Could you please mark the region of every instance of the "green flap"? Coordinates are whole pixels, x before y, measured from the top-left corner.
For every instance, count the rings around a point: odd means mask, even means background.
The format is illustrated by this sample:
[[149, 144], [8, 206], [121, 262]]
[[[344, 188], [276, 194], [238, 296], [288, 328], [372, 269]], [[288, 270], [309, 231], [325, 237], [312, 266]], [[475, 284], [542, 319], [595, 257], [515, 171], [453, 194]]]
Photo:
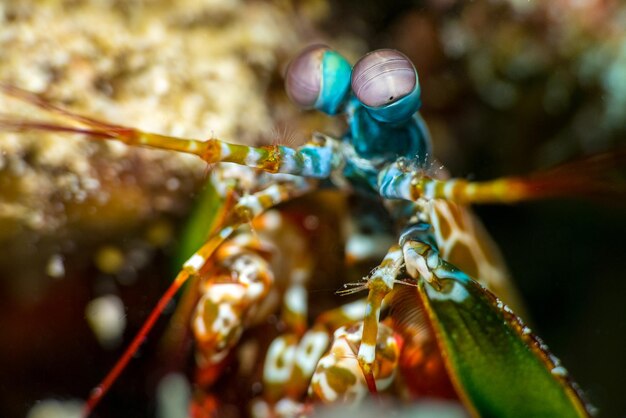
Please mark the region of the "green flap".
[[175, 274], [179, 271], [184, 262], [192, 255], [204, 244], [209, 234], [215, 227], [215, 223], [219, 221], [222, 212], [221, 209], [224, 203], [224, 198], [218, 193], [209, 179], [204, 186], [197, 199], [193, 209], [183, 229], [175, 257], [173, 257], [173, 267]]
[[565, 369], [558, 364], [558, 360], [547, 351], [547, 347], [531, 333], [518, 318], [491, 293], [469, 277], [444, 261], [436, 271], [444, 288], [439, 291], [421, 280], [418, 290], [424, 300], [449, 372], [459, 394], [470, 409], [478, 415], [484, 417], [572, 417], [589, 416], [584, 405], [568, 377]]

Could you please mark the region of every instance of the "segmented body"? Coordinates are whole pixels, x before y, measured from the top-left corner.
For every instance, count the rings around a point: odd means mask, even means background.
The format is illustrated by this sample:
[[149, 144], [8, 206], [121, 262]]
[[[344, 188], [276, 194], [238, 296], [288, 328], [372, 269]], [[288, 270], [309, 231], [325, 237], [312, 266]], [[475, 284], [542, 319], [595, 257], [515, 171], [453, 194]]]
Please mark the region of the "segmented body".
[[[87, 409], [88, 414], [123, 369], [171, 297], [190, 278], [197, 283], [197, 304], [191, 319], [197, 347], [199, 393], [192, 409], [195, 415], [220, 414], [219, 403], [210, 396], [221, 374], [226, 370], [245, 330], [279, 308], [281, 333], [266, 346], [261, 396], [252, 409], [255, 416], [296, 416], [309, 413], [314, 402], [357, 402], [369, 394], [388, 389], [399, 400], [408, 401], [421, 396], [459, 399], [471, 413], [516, 416], [526, 411], [509, 407], [519, 398], [532, 397], [532, 402], [524, 406], [531, 414], [585, 416], [585, 406], [561, 367], [538, 340], [531, 338], [519, 319], [488, 288], [514, 306], [518, 304], [497, 249], [464, 204], [490, 202], [510, 202], [583, 190], [588, 185], [584, 179], [565, 177], [508, 178], [479, 183], [447, 178], [433, 168], [429, 133], [417, 111], [420, 105], [418, 76], [408, 58], [396, 51], [380, 50], [363, 57], [353, 69], [338, 53], [317, 45], [304, 51], [293, 63], [287, 75], [287, 91], [297, 104], [333, 114], [344, 113], [351, 128], [341, 140], [319, 135], [297, 149], [281, 146], [249, 147], [216, 140], [200, 141], [153, 134], [75, 115], [26, 92], [5, 85], [4, 92], [75, 120], [86, 129], [32, 121], [2, 121], [3, 128], [79, 132], [101, 139], [115, 139], [125, 143], [194, 154], [211, 163], [230, 162], [262, 171], [250, 181], [248, 168], [229, 176], [218, 168], [216, 185], [223, 197], [236, 196], [199, 249], [187, 261], [123, 357], [91, 397]], [[278, 213], [265, 211], [319, 189], [319, 179], [345, 193], [355, 193], [386, 209], [385, 220], [392, 228], [378, 235], [391, 236], [393, 242], [378, 266], [346, 293], [368, 290], [367, 300], [320, 315], [309, 331], [306, 283], [313, 281], [311, 249], [307, 249], [307, 238]], [[528, 390], [524, 382], [507, 393], [502, 378], [528, 367], [527, 379], [544, 388], [548, 402]], [[375, 253], [353, 245], [347, 254], [352, 263]], [[497, 388], [491, 387], [489, 373], [484, 373], [491, 354], [495, 360]], [[471, 311], [481, 312], [489, 329], [483, 332], [480, 321], [473, 317]], [[496, 352], [478, 348], [493, 338]], [[507, 362], [508, 351], [517, 353], [512, 365]], [[290, 261], [280, 269], [276, 262], [279, 257]], [[421, 373], [426, 381], [418, 383], [414, 375]], [[368, 216], [374, 209], [366, 209], [358, 216]], [[385, 303], [392, 306], [387, 316]]]

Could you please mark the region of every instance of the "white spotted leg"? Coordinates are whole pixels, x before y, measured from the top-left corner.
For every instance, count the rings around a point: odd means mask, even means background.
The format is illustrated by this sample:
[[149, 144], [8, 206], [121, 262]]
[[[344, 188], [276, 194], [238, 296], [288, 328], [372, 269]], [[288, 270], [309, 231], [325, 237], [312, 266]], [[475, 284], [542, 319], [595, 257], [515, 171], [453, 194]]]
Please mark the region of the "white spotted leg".
[[310, 276], [312, 267], [312, 258], [306, 247], [301, 252], [293, 255], [294, 259], [291, 270], [287, 274], [287, 287], [284, 293], [281, 314], [281, 322], [287, 331], [273, 340], [267, 351], [263, 371], [264, 393], [265, 401], [269, 406], [278, 407], [279, 403], [288, 399], [292, 402], [297, 402], [308, 386], [308, 378], [312, 373], [318, 360], [326, 349], [329, 342], [329, 336], [323, 328], [317, 327], [307, 331], [308, 307], [306, 284]]
[[273, 184], [262, 190], [250, 195], [242, 197], [233, 208], [232, 212], [220, 230], [209, 238], [202, 247], [191, 256], [184, 264], [182, 269], [160, 299], [139, 331], [123, 354], [111, 370], [98, 386], [92, 390], [82, 415], [88, 417], [95, 407], [107, 392], [138, 349], [162, 312], [183, 284], [193, 277], [197, 277], [200, 272], [217, 248], [238, 228], [242, 225], [249, 222], [269, 208], [307, 193], [313, 188], [314, 184], [301, 178], [293, 177], [293, 181], [286, 181]]
[[[264, 399], [254, 401], [251, 414], [256, 418], [279, 416], [286, 411], [292, 411], [287, 416], [297, 416], [305, 414], [313, 408], [313, 401], [328, 404], [344, 403], [355, 404], [362, 400], [370, 390], [357, 357], [363, 331], [363, 319], [367, 303], [364, 298], [341, 306], [321, 314], [317, 319], [313, 327], [307, 331], [299, 338], [293, 333], [284, 334], [276, 338], [269, 347], [264, 364]], [[382, 391], [392, 384], [396, 372], [399, 355], [399, 345], [391, 328], [383, 323], [379, 326], [376, 357], [373, 368], [377, 387]], [[302, 399], [306, 395], [307, 400], [303, 403]]]
[[377, 393], [377, 387], [372, 367], [377, 356], [376, 349], [379, 333], [379, 324], [381, 308], [384, 299], [393, 289], [395, 283], [406, 283], [399, 280], [400, 271], [404, 266], [408, 274], [416, 280], [421, 277], [434, 287], [438, 289], [438, 282], [431, 270], [439, 265], [439, 258], [436, 245], [428, 232], [430, 227], [427, 223], [420, 223], [406, 228], [399, 240], [399, 245], [392, 246], [380, 265], [376, 267], [368, 279], [366, 286], [369, 290], [366, 307], [361, 342], [358, 354], [359, 362], [371, 393]]
[[[357, 404], [365, 398], [371, 389], [357, 356], [358, 349], [362, 344], [364, 321], [358, 321], [339, 328], [333, 333], [333, 341], [329, 350], [318, 362], [309, 387], [309, 395], [312, 400], [319, 401], [325, 404], [334, 404], [338, 403]], [[400, 345], [391, 327], [381, 322], [378, 326], [375, 358], [371, 365], [373, 377], [377, 391], [383, 391], [391, 386], [396, 374], [400, 352]]]

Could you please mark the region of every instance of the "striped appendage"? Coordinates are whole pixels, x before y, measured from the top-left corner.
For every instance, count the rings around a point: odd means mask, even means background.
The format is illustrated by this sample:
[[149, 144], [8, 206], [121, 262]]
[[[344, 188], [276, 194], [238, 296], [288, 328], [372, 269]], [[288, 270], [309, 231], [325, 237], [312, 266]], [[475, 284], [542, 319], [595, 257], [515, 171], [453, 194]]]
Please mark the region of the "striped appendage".
[[283, 202], [290, 200], [303, 194], [311, 190], [313, 186], [302, 179], [294, 177], [292, 182], [286, 182], [273, 184], [262, 190], [254, 194], [241, 197], [238, 202], [233, 208], [229, 219], [227, 219], [224, 227], [216, 234], [209, 238], [205, 244], [184, 263], [183, 270], [190, 274], [197, 274], [211, 256], [218, 246], [222, 244], [237, 228], [246, 223], [251, 221], [266, 210]]
[[292, 181], [285, 181], [273, 184], [251, 195], [242, 197], [234, 207], [230, 216], [219, 231], [208, 238], [204, 245], [185, 262], [182, 269], [157, 304], [129, 346], [113, 368], [98, 386], [91, 393], [86, 405], [83, 415], [88, 416], [124, 369], [147, 335], [164, 309], [180, 288], [185, 283], [191, 278], [198, 276], [217, 248], [240, 226], [251, 221], [269, 208], [307, 193], [313, 186], [303, 179], [294, 177]]
[[462, 203], [512, 203], [534, 197], [532, 189], [526, 180], [515, 178], [505, 178], [484, 182], [471, 182], [461, 179], [448, 179], [444, 180], [431, 178], [421, 170], [416, 170], [405, 160], [401, 159], [386, 166], [380, 173], [378, 177], [379, 194], [383, 197], [389, 199], [402, 199], [411, 201], [441, 199]]
[[260, 255], [266, 249], [261, 241], [249, 233], [244, 233], [227, 242], [218, 249], [208, 270], [202, 273], [203, 279], [199, 284], [201, 295], [192, 318], [192, 324], [197, 350], [197, 359], [200, 367], [205, 367], [218, 363], [226, 357], [232, 347], [237, 343], [244, 328], [246, 317], [250, 309], [264, 299], [274, 281], [274, 276], [268, 261]]
[[[311, 329], [299, 337], [292, 333], [284, 334], [274, 339], [267, 351], [263, 369], [264, 394], [262, 399], [256, 399], [252, 406], [252, 415], [256, 418], [300, 416], [309, 412], [312, 407], [311, 402], [356, 404], [364, 398], [369, 389], [367, 381], [357, 357], [363, 331], [363, 316], [366, 304], [365, 300], [360, 300], [342, 306], [320, 315]], [[395, 376], [400, 352], [400, 348], [397, 338], [389, 326], [381, 323], [376, 345], [377, 349], [372, 368], [372, 374], [378, 390], [386, 390], [391, 384]]]
[[361, 343], [358, 350], [358, 361], [360, 365], [368, 387], [371, 393], [377, 393], [377, 386], [375, 382], [373, 366], [376, 356], [376, 347], [379, 330], [379, 322], [381, 309], [384, 298], [391, 292], [398, 276], [403, 263], [403, 254], [401, 248], [397, 245], [393, 245], [379, 266], [375, 268], [367, 281], [368, 294]]
[[[344, 305], [321, 314], [310, 329], [306, 331], [307, 323], [306, 294], [304, 287], [306, 277], [303, 268], [311, 260], [302, 260], [290, 271], [288, 284], [284, 296], [282, 310], [282, 321], [287, 331], [274, 339], [267, 349], [263, 369], [263, 399], [257, 399], [253, 404], [252, 410], [254, 417], [285, 416], [295, 416], [304, 412], [310, 406], [305, 399], [313, 376], [320, 359], [328, 349], [332, 339], [333, 332], [340, 327], [362, 321], [365, 310], [365, 301], [361, 300]], [[289, 256], [288, 251], [299, 251], [297, 241], [289, 239], [289, 250], [283, 255]], [[339, 368], [328, 372], [330, 377]], [[334, 379], [342, 379], [343, 373]], [[360, 377], [362, 372], [357, 368]], [[296, 256], [287, 258], [299, 258]]]
[[308, 387], [310, 379], [319, 360], [326, 351], [330, 342], [330, 336], [323, 327], [315, 326], [300, 337], [292, 333], [281, 335], [272, 341], [266, 354], [263, 371], [264, 399], [269, 405], [274, 405], [285, 397], [300, 402]]
[[623, 153], [616, 152], [585, 158], [525, 177], [505, 177], [489, 181], [473, 182], [462, 179], [434, 179], [421, 169], [416, 169], [406, 159], [400, 159], [384, 167], [378, 175], [378, 189], [381, 196], [387, 199], [402, 199], [412, 201], [441, 199], [462, 204], [502, 203], [506, 204], [537, 199], [583, 196], [612, 197], [623, 196], [625, 192], [623, 184], [610, 178], [612, 168], [616, 168], [624, 157]]
[[[200, 401], [208, 399], [205, 392], [211, 392], [213, 383], [228, 363], [227, 357], [238, 342], [243, 331], [249, 327], [266, 321], [268, 316], [278, 310], [279, 294], [283, 297], [281, 326], [286, 329], [287, 333], [275, 339], [268, 349], [263, 370], [265, 399], [278, 415], [283, 411], [287, 417], [294, 406], [288, 399], [296, 399], [306, 391], [310, 377], [318, 360], [327, 348], [329, 337], [324, 328], [306, 331], [307, 323], [307, 295], [304, 289], [312, 268], [312, 256], [306, 239], [297, 225], [278, 211], [270, 210], [252, 221], [252, 230], [243, 227], [216, 250], [206, 267], [201, 270], [200, 295], [191, 321], [196, 343], [196, 356], [198, 367], [196, 377], [197, 393], [193, 396]], [[270, 416], [261, 414], [262, 405], [257, 403], [253, 409], [260, 416]], [[215, 405], [214, 412], [220, 411]]]
[[283, 173], [312, 178], [328, 178], [338, 163], [335, 150], [338, 146], [335, 141], [318, 134], [314, 140], [296, 149], [277, 145], [254, 147], [226, 142], [216, 139], [202, 140], [182, 138], [150, 133], [133, 128], [114, 124], [76, 114], [53, 104], [40, 96], [10, 85], [0, 84], [0, 92], [26, 102], [50, 112], [61, 116], [76, 124], [84, 126], [80, 127], [45, 121], [14, 118], [0, 118], [0, 130], [23, 131], [42, 131], [83, 134], [93, 139], [107, 139], [116, 140], [129, 145], [159, 149], [196, 155], [209, 164], [224, 162], [229, 162], [274, 173]]
[[[347, 327], [342, 327], [336, 330], [333, 337], [333, 342], [329, 352], [320, 359], [311, 380], [309, 392], [313, 399], [326, 403], [333, 403], [342, 402], [357, 403], [365, 397], [369, 391], [369, 385], [362, 371], [360, 363], [356, 356], [363, 343], [364, 324], [360, 322]], [[395, 376], [400, 352], [399, 344], [391, 328], [383, 323], [378, 326], [375, 357], [371, 365], [371, 368], [377, 391], [382, 391], [390, 387]]]

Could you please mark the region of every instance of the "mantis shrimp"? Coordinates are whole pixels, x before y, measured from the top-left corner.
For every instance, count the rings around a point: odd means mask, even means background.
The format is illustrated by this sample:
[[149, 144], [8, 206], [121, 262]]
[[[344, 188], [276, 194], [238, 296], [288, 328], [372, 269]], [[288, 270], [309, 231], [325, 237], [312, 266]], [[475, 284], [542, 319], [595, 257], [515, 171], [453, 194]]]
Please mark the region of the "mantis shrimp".
[[[366, 398], [385, 399], [388, 393], [405, 404], [421, 397], [456, 399], [474, 416], [588, 416], [591, 411], [565, 369], [514, 312], [520, 307], [497, 249], [469, 208], [470, 204], [505, 203], [602, 191], [602, 184], [578, 172], [601, 164], [592, 158], [527, 177], [508, 177], [479, 183], [451, 177], [433, 158], [429, 131], [419, 112], [421, 90], [416, 69], [408, 58], [396, 50], [382, 49], [365, 54], [353, 67], [337, 52], [322, 44], [308, 47], [290, 63], [286, 76], [286, 92], [297, 106], [347, 118], [349, 129], [340, 140], [319, 133], [299, 148], [277, 145], [254, 147], [212, 139], [205, 141], [155, 134], [78, 115], [13, 86], [2, 85], [3, 92], [75, 122], [68, 125], [31, 120], [0, 120], [1, 129], [80, 133], [97, 140], [115, 140], [127, 144], [195, 155], [212, 166], [213, 199], [220, 201], [207, 237], [187, 260], [117, 364], [91, 394], [84, 413], [89, 416], [133, 356], [170, 300], [186, 282], [194, 283], [194, 307], [189, 310], [196, 348], [198, 390], [190, 411], [197, 417], [220, 413], [219, 400], [212, 395], [217, 380], [229, 366], [244, 331], [266, 320], [270, 311], [280, 310], [280, 333], [267, 346], [263, 363], [260, 396], [240, 408], [256, 417], [309, 415], [319, 404], [358, 403]], [[345, 284], [340, 294], [367, 293], [366, 297], [319, 314], [310, 328], [307, 283], [314, 281], [311, 252], [301, 226], [281, 210], [286, 204], [321, 189], [330, 189], [368, 201], [354, 217], [356, 225], [363, 219], [392, 225], [392, 244], [382, 252], [376, 237], [353, 233], [347, 240], [346, 257], [356, 263], [379, 255], [383, 259], [361, 281]]]

